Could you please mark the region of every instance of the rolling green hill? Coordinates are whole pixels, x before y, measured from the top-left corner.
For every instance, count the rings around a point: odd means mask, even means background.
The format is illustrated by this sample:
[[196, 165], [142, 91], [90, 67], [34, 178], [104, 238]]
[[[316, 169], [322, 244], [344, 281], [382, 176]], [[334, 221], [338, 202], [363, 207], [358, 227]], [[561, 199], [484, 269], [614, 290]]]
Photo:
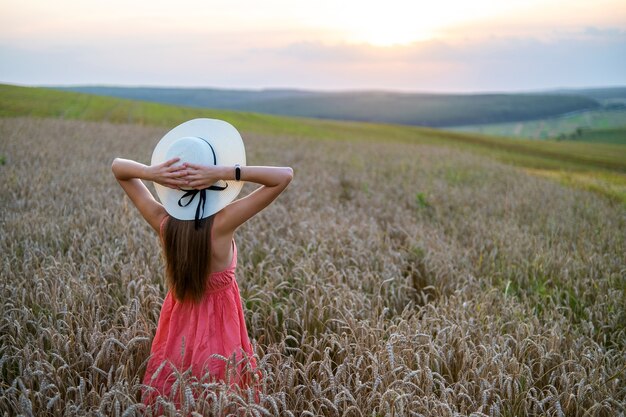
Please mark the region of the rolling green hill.
[[323, 120], [275, 116], [252, 113], [182, 107], [46, 89], [0, 85], [0, 117], [10, 117], [23, 116], [108, 121], [116, 123], [134, 123], [169, 128], [186, 120], [198, 117], [220, 118], [233, 124], [245, 134], [249, 133], [282, 136], [324, 139], [394, 141], [451, 146], [479, 153], [520, 166], [537, 174], [557, 178], [577, 186], [593, 189], [626, 202], [626, 146], [577, 142], [544, 142], [529, 140], [513, 140], [506, 138], [454, 132], [408, 126]]
[[257, 112], [269, 114], [339, 120], [349, 120], [438, 127], [472, 124], [497, 123], [538, 119], [576, 111], [601, 108], [599, 102], [593, 98], [572, 94], [543, 93], [523, 94], [434, 94], [367, 91], [325, 92], [290, 90], [233, 90], [190, 88], [112, 87], [81, 86], [58, 88], [64, 90], [131, 99], [204, 108], [215, 108]]
[[569, 89], [564, 89], [556, 90], [553, 92], [559, 94], [574, 95], [578, 95], [587, 97], [598, 101], [602, 101], [621, 100], [626, 99], [626, 87], [605, 87], [603, 88], [591, 88]]
[[626, 126], [603, 129], [584, 129], [580, 128], [576, 131], [568, 135], [563, 135], [563, 137], [559, 137], [558, 140], [567, 140], [587, 142], [621, 144], [626, 145]]
[[619, 143], [626, 144], [626, 132], [618, 133], [626, 128], [626, 108], [610, 110], [604, 109], [581, 112], [551, 118], [521, 122], [491, 124], [462, 126], [451, 128], [451, 130], [491, 135], [549, 140], [569, 140], [586, 141], [602, 143]]

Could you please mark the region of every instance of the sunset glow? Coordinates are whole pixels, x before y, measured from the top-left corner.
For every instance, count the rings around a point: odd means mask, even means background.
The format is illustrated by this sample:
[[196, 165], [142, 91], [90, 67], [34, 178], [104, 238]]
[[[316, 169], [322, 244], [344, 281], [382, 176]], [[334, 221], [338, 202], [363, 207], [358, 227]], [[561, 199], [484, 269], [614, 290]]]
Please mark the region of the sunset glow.
[[363, 42], [376, 46], [406, 45], [415, 42], [446, 36], [446, 31], [456, 25], [498, 16], [505, 16], [515, 10], [524, 10], [538, 1], [512, 1], [506, 2], [487, 0], [468, 1], [450, 0], [442, 0], [435, 2], [421, 2], [392, 0], [383, 2], [359, 1], [350, 0], [339, 2], [310, 19], [314, 22], [343, 34], [343, 40], [350, 42]]
[[[346, 0], [342, 1], [320, 0], [315, 2], [267, 0], [261, 4], [250, 0], [179, 0], [85, 2], [81, 0], [0, 0], [0, 82], [32, 84], [77, 84], [81, 83], [237, 87], [292, 87], [318, 89], [376, 88], [404, 90], [459, 91], [526, 89], [581, 85], [612, 85], [626, 82], [626, 2], [619, 0], [510, 0], [505, 2], [492, 0], [419, 2], [403, 0], [368, 1]], [[542, 62], [541, 71], [534, 64]]]

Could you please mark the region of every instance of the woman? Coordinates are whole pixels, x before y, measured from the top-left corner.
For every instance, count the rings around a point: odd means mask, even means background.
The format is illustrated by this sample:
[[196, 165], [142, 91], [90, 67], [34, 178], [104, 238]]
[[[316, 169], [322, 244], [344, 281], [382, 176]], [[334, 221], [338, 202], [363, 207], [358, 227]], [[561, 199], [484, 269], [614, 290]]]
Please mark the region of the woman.
[[[258, 372], [249, 373], [256, 367], [245, 324], [237, 282], [234, 275], [237, 257], [234, 235], [238, 227], [267, 206], [284, 190], [293, 178], [293, 170], [288, 167], [245, 166], [245, 153], [239, 133], [226, 122], [209, 119], [195, 119], [177, 127], [164, 136], [154, 150], [152, 164], [148, 166], [131, 160], [116, 158], [111, 168], [119, 183], [144, 218], [160, 236], [164, 252], [168, 290], [163, 304], [144, 379], [143, 403], [152, 404], [157, 395], [173, 395], [176, 403], [180, 404], [179, 392], [171, 392], [176, 372], [181, 373], [191, 368], [193, 375], [202, 381], [219, 380], [245, 387], [258, 377]], [[245, 197], [234, 201], [244, 181], [262, 185]], [[154, 181], [161, 203], [155, 199], [141, 180]], [[234, 374], [228, 374], [225, 358], [229, 358]]]

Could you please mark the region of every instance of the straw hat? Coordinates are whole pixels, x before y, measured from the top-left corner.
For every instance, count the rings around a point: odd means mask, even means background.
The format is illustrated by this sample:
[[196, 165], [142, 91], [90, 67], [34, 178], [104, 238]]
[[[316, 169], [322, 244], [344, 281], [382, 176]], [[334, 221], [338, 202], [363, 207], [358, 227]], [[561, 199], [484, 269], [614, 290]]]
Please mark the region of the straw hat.
[[[237, 164], [245, 167], [246, 157], [243, 141], [238, 131], [230, 124], [222, 120], [203, 118], [198, 118], [183, 123], [169, 131], [158, 143], [153, 152], [151, 164], [156, 165], [177, 157], [181, 159], [175, 164], [190, 163], [208, 165], [233, 166]], [[201, 219], [215, 214], [235, 199], [243, 187], [243, 182], [233, 180], [225, 181], [220, 181], [203, 190], [185, 189], [177, 190], [154, 183], [157, 194], [167, 213], [179, 220], [196, 220], [196, 226]]]

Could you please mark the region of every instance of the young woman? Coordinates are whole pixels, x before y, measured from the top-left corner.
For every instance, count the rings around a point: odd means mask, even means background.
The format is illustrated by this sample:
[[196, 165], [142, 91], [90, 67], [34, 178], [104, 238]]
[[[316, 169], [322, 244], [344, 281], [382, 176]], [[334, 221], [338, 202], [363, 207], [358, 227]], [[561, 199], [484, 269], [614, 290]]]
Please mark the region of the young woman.
[[[161, 237], [165, 261], [168, 291], [163, 304], [144, 379], [143, 403], [153, 404], [157, 395], [173, 396], [175, 401], [180, 404], [178, 393], [170, 391], [175, 378], [175, 370], [181, 373], [191, 368], [194, 376], [203, 381], [220, 380], [243, 387], [255, 382], [258, 376], [246, 327], [235, 272], [237, 253], [234, 237], [237, 228], [276, 199], [294, 177], [291, 167], [245, 166], [238, 164], [219, 164], [220, 160], [246, 160], [241, 141], [239, 155], [237, 136], [231, 128], [224, 137], [219, 135], [224, 122], [207, 119], [197, 119], [187, 123], [187, 130], [176, 128], [163, 138], [153, 153], [153, 164], [149, 166], [130, 160], [117, 158], [113, 161], [112, 170], [118, 182], [144, 218]], [[245, 197], [234, 201], [242, 181], [260, 184], [257, 189]], [[153, 181], [163, 204], [156, 200], [141, 180]], [[230, 358], [230, 369], [237, 369], [232, 375], [224, 372], [229, 369], [224, 358]]]

